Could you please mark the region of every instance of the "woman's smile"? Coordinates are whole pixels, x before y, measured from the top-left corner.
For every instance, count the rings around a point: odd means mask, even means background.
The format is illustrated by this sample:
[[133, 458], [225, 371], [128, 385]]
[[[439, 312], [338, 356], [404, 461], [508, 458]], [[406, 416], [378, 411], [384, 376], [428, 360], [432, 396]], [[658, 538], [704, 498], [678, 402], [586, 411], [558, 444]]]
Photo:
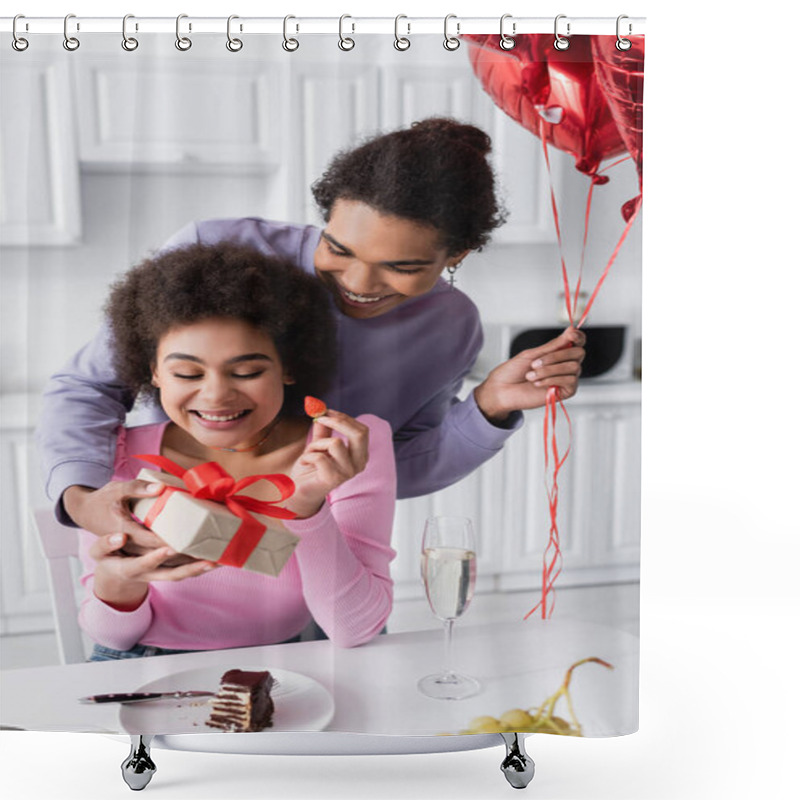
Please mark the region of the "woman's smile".
[[229, 430], [235, 427], [242, 422], [247, 415], [251, 413], [251, 409], [245, 409], [237, 412], [228, 410], [210, 411], [195, 409], [189, 409], [189, 413], [196, 416], [198, 424], [211, 430]]

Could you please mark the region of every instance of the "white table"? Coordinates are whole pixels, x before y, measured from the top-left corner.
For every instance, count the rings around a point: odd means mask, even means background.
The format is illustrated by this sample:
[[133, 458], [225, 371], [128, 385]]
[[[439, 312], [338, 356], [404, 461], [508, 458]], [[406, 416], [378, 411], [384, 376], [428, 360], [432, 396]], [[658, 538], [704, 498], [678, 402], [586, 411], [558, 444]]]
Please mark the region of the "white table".
[[[379, 636], [362, 648], [336, 649], [328, 640], [147, 658], [3, 671], [0, 677], [0, 724], [24, 729], [122, 734], [160, 731], [125, 731], [120, 722], [118, 704], [87, 705], [77, 702], [81, 696], [112, 692], [134, 691], [144, 684], [182, 670], [209, 667], [221, 675], [226, 669], [245, 667], [291, 670], [314, 678], [332, 694], [336, 711], [326, 731], [411, 737], [460, 732], [474, 716], [497, 716], [511, 708], [536, 706], [558, 688], [570, 663], [594, 655], [615, 665], [613, 672], [593, 663], [575, 670], [571, 687], [576, 713], [586, 736], [610, 736], [633, 732], [637, 727], [638, 695], [638, 638], [622, 631], [581, 622], [531, 620], [487, 626], [455, 627], [454, 666], [478, 678], [484, 687], [478, 696], [459, 701], [432, 700], [420, 694], [416, 688], [418, 678], [441, 668], [443, 633], [431, 630]], [[160, 746], [211, 751], [266, 752], [264, 741], [278, 735], [267, 733], [236, 736], [224, 733], [167, 736]], [[440, 737], [443, 749], [463, 749], [452, 740], [477, 739], [482, 737]], [[556, 711], [567, 717], [565, 707]]]

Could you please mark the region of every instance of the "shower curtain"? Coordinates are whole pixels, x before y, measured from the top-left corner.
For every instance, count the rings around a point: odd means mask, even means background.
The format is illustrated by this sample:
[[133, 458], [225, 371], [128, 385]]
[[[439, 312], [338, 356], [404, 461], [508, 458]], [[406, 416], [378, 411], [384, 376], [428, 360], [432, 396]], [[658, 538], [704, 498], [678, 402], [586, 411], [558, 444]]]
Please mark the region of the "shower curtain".
[[[643, 35], [587, 34], [522, 33], [511, 27], [464, 33], [453, 18], [443, 34], [416, 34], [398, 17], [392, 34], [361, 33], [344, 18], [326, 35], [303, 35], [302, 20], [285, 19], [282, 35], [251, 35], [233, 18], [211, 35], [178, 18], [175, 33], [145, 33], [131, 17], [117, 33], [80, 33], [66, 20], [63, 36], [25, 33], [20, 19], [2, 47], [2, 317], [3, 585], [2, 725], [12, 729], [215, 736], [221, 750], [258, 753], [271, 732], [301, 730], [408, 736], [519, 731], [590, 737], [623, 735], [637, 729], [639, 532]], [[303, 430], [331, 423], [318, 437], [359, 447], [334, 414], [344, 411], [370, 429], [368, 459], [311, 510], [285, 520], [281, 511], [303, 492], [302, 474], [266, 501], [241, 512], [243, 489], [208, 490], [227, 462], [195, 492], [186, 477], [179, 436], [164, 445], [165, 417], [152, 397], [111, 415], [84, 409], [101, 395], [130, 393], [110, 365], [104, 322], [110, 289], [137, 265], [178, 251], [204, 258], [200, 242], [225, 260], [225, 244], [288, 260], [322, 284], [336, 332], [305, 347], [334, 348], [339, 365], [322, 397], [334, 415], [292, 417]], [[453, 253], [440, 222], [369, 199], [351, 181], [328, 210], [313, 187], [339, 155], [392, 132], [473, 124], [488, 137], [501, 225]], [[212, 602], [204, 612], [223, 622], [181, 638], [179, 621], [160, 638], [148, 635], [177, 611], [155, 578], [131, 605], [99, 598], [88, 553], [93, 535], [76, 533], [60, 494], [71, 481], [98, 490], [114, 471], [116, 480], [132, 480], [146, 467], [173, 487], [148, 522], [175, 550], [224, 565], [169, 585], [206, 581], [209, 588], [178, 602]], [[578, 393], [551, 387], [542, 401], [493, 421], [477, 399], [500, 365], [522, 353], [532, 364], [569, 328], [586, 334]], [[83, 559], [69, 558], [81, 616], [81, 655], [62, 665], [54, 633], [43, 651], [27, 652], [25, 642], [53, 630], [52, 601], [71, 592], [47, 581], [57, 557], [43, 557], [37, 540], [48, 532], [81, 542]], [[230, 721], [208, 726], [221, 683], [237, 683], [229, 669], [271, 674], [274, 711], [263, 732], [237, 736]], [[247, 526], [252, 540], [238, 556], [218, 548], [191, 550], [205, 536], [192, 518], [235, 520], [224, 547]], [[203, 691], [209, 696], [124, 704], [80, 701], [104, 693]], [[451, 670], [475, 681], [461, 697], [426, 692], [422, 680]], [[216, 435], [252, 408], [206, 402], [205, 427]], [[471, 529], [472, 538], [431, 543], [437, 517]], [[314, 518], [349, 504], [356, 510], [315, 541]], [[426, 187], [426, 169], [401, 175], [384, 156], [382, 180]], [[338, 265], [346, 261], [382, 271], [371, 288]], [[396, 287], [433, 268], [443, 277], [405, 295]], [[291, 621], [264, 607], [271, 624], [259, 628], [258, 602], [285, 602]], [[141, 656], [88, 662], [95, 644]], [[245, 638], [228, 637], [223, 613], [247, 620]], [[442, 205], [476, 207], [471, 190], [443, 197]], [[146, 616], [132, 641], [116, 635], [134, 615]], [[267, 569], [247, 561], [259, 546], [276, 559]], [[358, 517], [361, 491], [383, 503]], [[396, 246], [397, 219], [416, 234]], [[229, 448], [270, 450], [265, 438]], [[34, 707], [22, 699], [33, 691], [48, 699]], [[442, 473], [424, 465], [450, 459]], [[352, 599], [356, 581], [371, 587]], [[432, 266], [423, 248], [443, 258]], [[137, 455], [171, 457], [148, 463]]]

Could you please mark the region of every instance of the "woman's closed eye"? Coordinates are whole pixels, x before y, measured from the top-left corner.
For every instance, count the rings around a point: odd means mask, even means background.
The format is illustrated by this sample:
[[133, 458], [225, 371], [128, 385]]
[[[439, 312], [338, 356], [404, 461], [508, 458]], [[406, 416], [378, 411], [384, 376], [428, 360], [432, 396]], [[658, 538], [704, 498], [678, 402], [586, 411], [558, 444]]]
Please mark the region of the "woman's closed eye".
[[242, 373], [233, 373], [232, 377], [236, 378], [245, 379], [254, 379], [264, 374], [265, 370], [259, 370], [254, 372]]

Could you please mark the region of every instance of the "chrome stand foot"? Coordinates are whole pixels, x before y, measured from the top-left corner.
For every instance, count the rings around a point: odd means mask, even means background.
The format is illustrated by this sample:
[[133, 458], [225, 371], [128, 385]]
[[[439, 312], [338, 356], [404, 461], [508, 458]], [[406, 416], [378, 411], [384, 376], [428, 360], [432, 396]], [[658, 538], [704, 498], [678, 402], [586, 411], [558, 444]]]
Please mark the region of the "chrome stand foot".
[[519, 733], [501, 733], [506, 747], [507, 754], [501, 765], [501, 769], [510, 785], [515, 788], [522, 789], [526, 787], [534, 777], [535, 767], [533, 760], [525, 753], [524, 739]]
[[150, 735], [131, 735], [131, 750], [128, 756], [121, 765], [123, 779], [132, 790], [139, 791], [145, 788], [149, 783], [157, 768], [150, 756], [150, 743], [154, 737]]

